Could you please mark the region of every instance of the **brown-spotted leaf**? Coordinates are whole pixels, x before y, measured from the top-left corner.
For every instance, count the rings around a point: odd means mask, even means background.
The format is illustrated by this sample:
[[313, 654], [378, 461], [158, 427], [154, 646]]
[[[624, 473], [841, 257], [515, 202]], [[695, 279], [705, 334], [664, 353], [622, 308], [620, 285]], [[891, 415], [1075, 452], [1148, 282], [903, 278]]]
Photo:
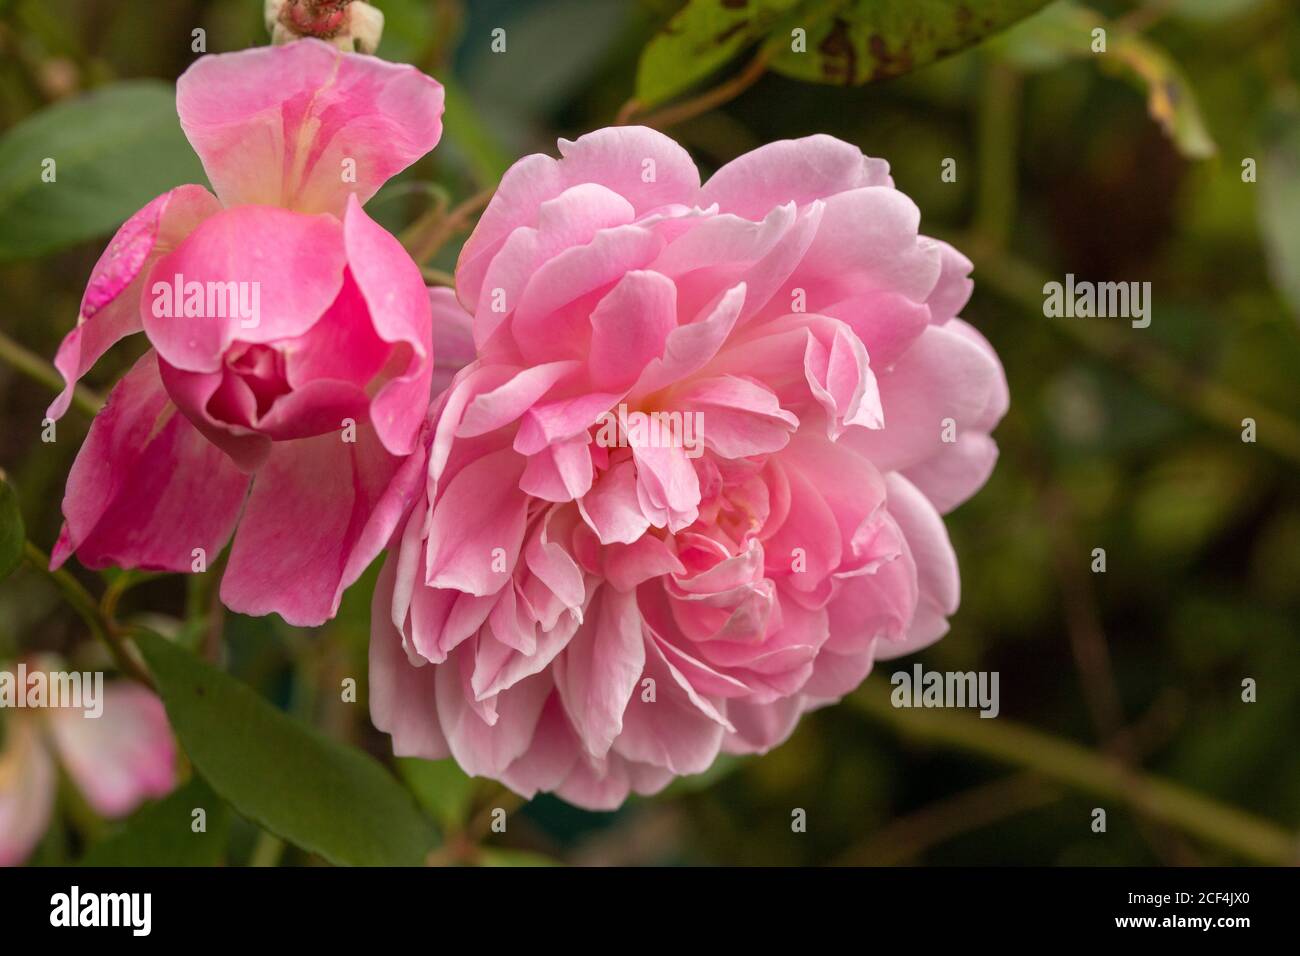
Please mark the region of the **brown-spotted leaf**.
[[898, 76], [960, 51], [1005, 28], [1045, 6], [1050, 0], [846, 0], [822, 7], [821, 16], [806, 23], [791, 23], [791, 36], [771, 37], [772, 69], [790, 77], [811, 82], [852, 85]]

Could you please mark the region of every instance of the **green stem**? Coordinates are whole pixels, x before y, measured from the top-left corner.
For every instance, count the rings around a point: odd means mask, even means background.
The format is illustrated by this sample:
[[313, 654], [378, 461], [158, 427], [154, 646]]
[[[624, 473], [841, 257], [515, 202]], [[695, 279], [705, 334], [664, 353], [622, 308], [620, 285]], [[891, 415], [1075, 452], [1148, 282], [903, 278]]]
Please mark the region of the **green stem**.
[[84, 621], [94, 636], [105, 643], [120, 670], [126, 675], [152, 689], [153, 682], [146, 670], [132, 655], [125, 642], [124, 636], [113, 621], [104, 616], [99, 604], [85, 587], [63, 568], [50, 569], [48, 556], [28, 540], [24, 544], [25, 557], [32, 567], [44, 574], [55, 584], [68, 602]]
[[[64, 389], [64, 382], [59, 372], [53, 366], [37, 355], [4, 334], [0, 331], [0, 358], [29, 378], [48, 387], [57, 393]], [[92, 417], [98, 413], [104, 403], [102, 397], [79, 385], [73, 391], [72, 403]]]
[[1001, 717], [989, 720], [950, 710], [895, 708], [890, 701], [890, 688], [883, 678], [871, 678], [847, 700], [853, 708], [907, 737], [983, 756], [1008, 765], [1034, 771], [1041, 777], [1096, 796], [1129, 804], [1148, 816], [1257, 862], [1276, 865], [1293, 865], [1300, 861], [1300, 837], [1280, 826], [1191, 791], [1155, 776], [1130, 770], [1116, 760]]
[[634, 122], [639, 125], [660, 129], [676, 125], [717, 108], [737, 97], [760, 79], [766, 73], [770, 52], [766, 49], [761, 49], [739, 73], [715, 87], [687, 100], [673, 104], [656, 111], [643, 114], [639, 103], [635, 99], [629, 101], [621, 108], [614, 125], [627, 125]]
[[278, 866], [286, 845], [283, 839], [263, 829], [259, 834], [250, 856], [248, 864], [251, 867], [273, 867]]

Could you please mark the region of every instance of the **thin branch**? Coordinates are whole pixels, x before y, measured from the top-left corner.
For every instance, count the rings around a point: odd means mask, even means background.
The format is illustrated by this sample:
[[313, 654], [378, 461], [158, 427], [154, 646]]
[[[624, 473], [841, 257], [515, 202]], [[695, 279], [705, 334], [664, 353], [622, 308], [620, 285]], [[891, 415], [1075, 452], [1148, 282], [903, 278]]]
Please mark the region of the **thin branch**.
[[1115, 27], [1126, 32], [1139, 33], [1150, 29], [1170, 14], [1176, 6], [1175, 0], [1147, 0], [1114, 21]]
[[120, 630], [113, 621], [104, 616], [99, 604], [80, 582], [63, 568], [50, 569], [48, 556], [29, 541], [25, 541], [24, 548], [26, 560], [36, 570], [46, 575], [61, 591], [68, 602], [81, 617], [95, 636], [106, 644], [118, 667], [124, 674], [151, 689], [155, 686], [150, 675], [131, 653], [125, 642], [126, 632]]
[[938, 800], [913, 813], [893, 820], [863, 844], [851, 849], [832, 861], [832, 865], [863, 866], [883, 866], [900, 864], [916, 859], [926, 850], [963, 834], [1054, 803], [1062, 797], [1060, 786], [1047, 783], [1032, 773], [1022, 772]]
[[422, 276], [427, 284], [455, 288], [455, 279], [454, 275], [445, 271], [431, 267], [423, 267], [421, 270]]
[[[64, 387], [63, 378], [55, 367], [0, 331], [0, 358], [29, 378], [60, 393]], [[97, 414], [104, 404], [103, 398], [83, 386], [77, 385], [73, 391], [72, 404], [92, 417]]]
[[456, 234], [469, 228], [472, 220], [487, 206], [495, 193], [496, 187], [492, 186], [463, 201], [448, 213], [440, 208], [432, 210], [418, 220], [401, 235], [400, 240], [415, 262], [422, 265], [435, 256], [445, 243]]
[[734, 99], [760, 79], [767, 70], [769, 55], [765, 49], [761, 49], [742, 71], [721, 84], [697, 96], [642, 116], [637, 116], [642, 106], [634, 99], [629, 101], [620, 109], [614, 125], [628, 125], [632, 123], [657, 128], [669, 127], [710, 111]]
[[[1034, 772], [1041, 777], [1083, 792], [1130, 805], [1153, 818], [1258, 863], [1292, 866], [1300, 862], [1300, 836], [1274, 823], [1150, 774], [1130, 772], [1115, 759], [1004, 718], [984, 719], [945, 709], [894, 708], [890, 701], [890, 686], [879, 677], [871, 678], [846, 700], [852, 708], [886, 726], [916, 740], [945, 746]], [[1133, 787], [1130, 776], [1137, 778], [1141, 786]]]

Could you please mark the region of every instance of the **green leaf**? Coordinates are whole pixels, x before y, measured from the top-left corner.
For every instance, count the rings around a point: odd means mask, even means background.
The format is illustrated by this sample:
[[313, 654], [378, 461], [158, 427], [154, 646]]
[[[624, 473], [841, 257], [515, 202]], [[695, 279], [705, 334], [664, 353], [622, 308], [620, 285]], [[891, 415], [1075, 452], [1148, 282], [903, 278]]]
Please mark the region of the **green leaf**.
[[797, 49], [789, 33], [772, 38], [775, 55], [770, 65], [774, 71], [804, 81], [857, 86], [872, 81], [899, 76], [967, 48], [1044, 7], [1050, 0], [846, 0], [831, 6], [830, 13], [806, 24], [806, 48]]
[[1092, 30], [1106, 26], [1105, 20], [1097, 13], [1068, 0], [1060, 0], [990, 41], [989, 50], [1024, 71], [1041, 71], [1057, 68], [1072, 59], [1079, 59], [1091, 54]]
[[[1169, 55], [1139, 34], [1125, 32], [1091, 9], [1062, 0], [993, 41], [994, 52], [1022, 70], [1042, 70], [1054, 68], [1071, 59], [1091, 59], [1104, 69], [1121, 73], [1147, 94], [1148, 111], [1184, 156], [1198, 160], [1214, 154], [1217, 149], [1206, 128], [1189, 81]], [[1093, 30], [1104, 29], [1107, 45], [1104, 51], [1093, 50]]]
[[560, 862], [540, 854], [529, 851], [488, 847], [484, 847], [479, 852], [477, 858], [477, 865], [484, 867], [552, 867], [561, 866]]
[[399, 758], [396, 762], [400, 774], [422, 807], [445, 829], [462, 827], [473, 795], [474, 781], [461, 770], [453, 759], [434, 761], [416, 758]]
[[158, 81], [133, 81], [115, 84], [48, 107], [15, 126], [0, 139], [0, 262], [37, 256], [108, 233], [155, 196], [183, 183], [206, 183], [201, 164], [182, 133], [176, 113], [174, 87]]
[[[170, 867], [175, 866], [218, 866], [224, 858], [229, 822], [229, 808], [200, 777], [195, 776], [189, 782], [166, 797], [141, 809], [127, 820], [120, 831], [92, 846], [79, 863], [84, 866]], [[205, 810], [205, 832], [193, 832], [194, 809]]]
[[636, 81], [636, 97], [642, 106], [653, 106], [677, 95], [716, 71], [742, 50], [764, 36], [783, 17], [802, 4], [797, 0], [748, 0], [738, 3], [733, 0], [691, 0], [650, 41], [641, 54]]
[[[625, 3], [593, 3], [589, 0], [548, 0], [543, 4], [520, 4], [505, 15], [509, 18], [500, 24], [509, 34], [509, 56], [495, 54], [488, 43], [467, 43], [456, 63], [465, 88], [477, 102], [504, 107], [507, 116], [530, 117], [550, 115], [583, 86], [608, 58], [615, 43], [627, 30], [634, 5]], [[563, 48], [565, 56], [554, 55]], [[581, 36], [581, 42], [571, 42]]]
[[511, 164], [511, 160], [502, 150], [492, 134], [482, 122], [478, 111], [463, 90], [449, 77], [444, 77], [445, 112], [443, 117], [444, 125], [449, 131], [450, 142], [464, 155], [467, 166], [479, 183], [485, 186], [497, 184]]
[[25, 536], [25, 527], [15, 492], [0, 470], [0, 580], [4, 579], [16, 569], [23, 559]]
[[435, 843], [435, 834], [407, 792], [376, 760], [358, 750], [332, 740], [274, 708], [250, 688], [157, 635], [143, 632], [135, 639], [157, 683], [173, 727], [192, 761], [218, 794], [255, 823], [306, 850], [339, 865], [419, 865]]
[[1177, 64], [1162, 50], [1139, 35], [1129, 34], [1114, 38], [1113, 53], [1146, 89], [1148, 113], [1162, 128], [1183, 156], [1193, 159], [1203, 159], [1215, 154], [1216, 147], [1206, 128], [1190, 83]]

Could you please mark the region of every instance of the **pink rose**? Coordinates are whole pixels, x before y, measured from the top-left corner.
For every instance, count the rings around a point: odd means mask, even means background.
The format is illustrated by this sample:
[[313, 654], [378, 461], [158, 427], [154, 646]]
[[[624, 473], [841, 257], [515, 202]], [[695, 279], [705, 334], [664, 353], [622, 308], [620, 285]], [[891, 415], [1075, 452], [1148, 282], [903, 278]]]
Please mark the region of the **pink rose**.
[[892, 185], [887, 164], [827, 135], [770, 144], [729, 163], [701, 188], [696, 167], [677, 143], [646, 128], [613, 128], [559, 144], [563, 159], [529, 156], [510, 169], [459, 259], [457, 293], [472, 314], [479, 359], [458, 373], [435, 407], [426, 486], [381, 576], [374, 603], [371, 655], [371, 714], [399, 754], [455, 758], [469, 773], [497, 778], [524, 796], [548, 790], [586, 808], [616, 808], [631, 791], [653, 794], [677, 775], [704, 772], [720, 752], [761, 753], [786, 739], [803, 712], [836, 700], [858, 686], [876, 659], [912, 652], [942, 637], [960, 596], [957, 564], [940, 515], [972, 495], [991, 473], [997, 449], [989, 436], [1009, 401], [1000, 362], [982, 335], [955, 317], [970, 296], [970, 262], [950, 246], [918, 234], [918, 208]]
[[317, 625], [336, 612], [340, 595], [384, 546], [412, 491], [420, 462], [401, 468], [418, 446], [433, 375], [432, 315], [460, 312], [449, 291], [427, 292], [419, 270], [397, 241], [364, 213], [361, 206], [388, 179], [431, 150], [441, 136], [441, 85], [412, 68], [343, 52], [315, 39], [284, 46], [200, 58], [178, 81], [177, 107], [183, 129], [201, 158], [217, 195], [191, 184], [157, 197], [122, 226], [93, 270], [76, 327], [62, 343], [55, 361], [69, 386], [49, 409], [55, 419], [67, 409], [73, 384], [117, 340], [142, 330], [152, 347], [113, 390], [72, 468], [63, 504], [65, 525], [52, 557], [56, 568], [75, 551], [84, 565], [189, 571], [215, 560], [239, 522], [220, 594], [230, 608], [252, 615], [278, 611], [290, 624]]
[[[27, 858], [45, 833], [55, 802], [57, 783], [56, 757], [90, 804], [99, 814], [113, 819], [127, 815], [146, 799], [163, 796], [174, 787], [176, 747], [161, 701], [147, 689], [125, 682], [108, 683], [103, 690], [102, 711], [98, 717], [89, 716], [85, 709], [62, 707], [33, 710], [6, 709], [3, 746], [0, 750], [0, 866], [15, 866]], [[29, 678], [37, 669], [49, 672], [53, 663], [44, 659], [26, 671]]]

